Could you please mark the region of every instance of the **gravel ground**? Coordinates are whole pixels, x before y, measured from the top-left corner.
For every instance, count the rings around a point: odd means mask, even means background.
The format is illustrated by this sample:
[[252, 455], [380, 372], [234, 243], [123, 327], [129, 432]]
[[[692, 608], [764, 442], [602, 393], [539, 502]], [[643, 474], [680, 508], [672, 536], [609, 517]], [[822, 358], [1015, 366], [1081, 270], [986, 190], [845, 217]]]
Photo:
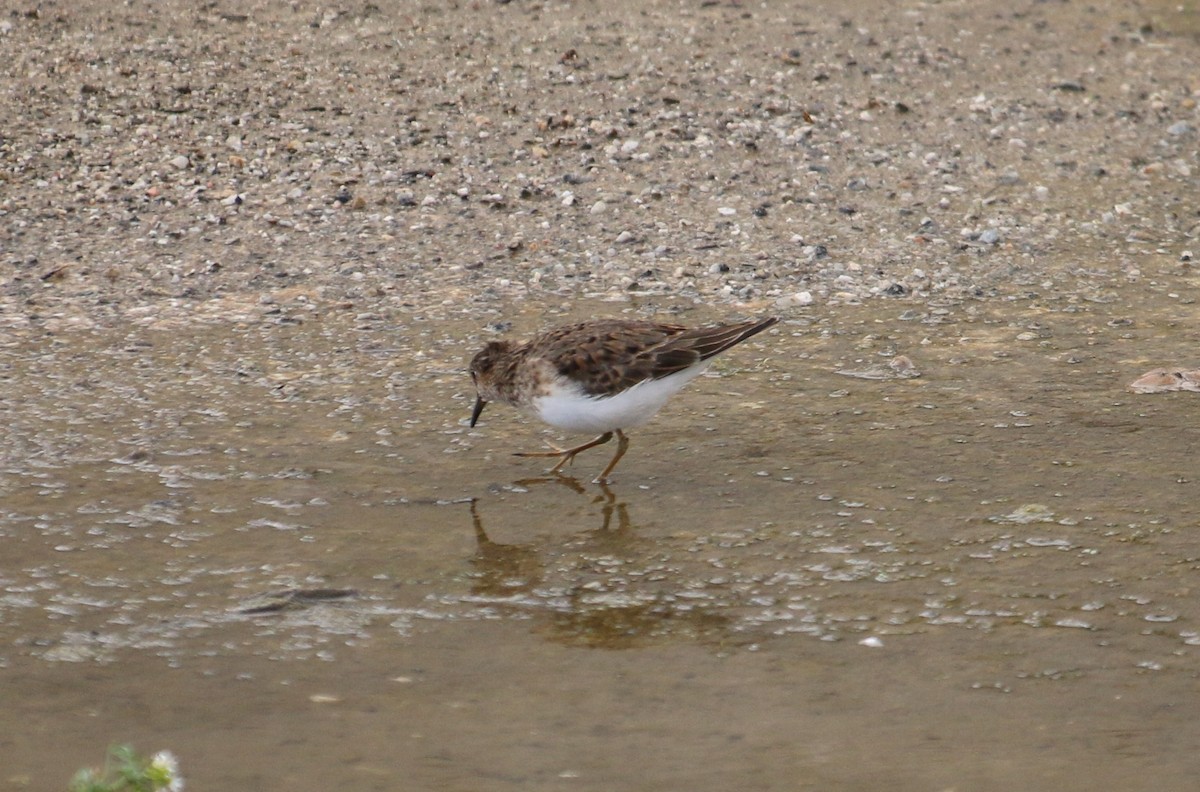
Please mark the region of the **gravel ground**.
[[1200, 230], [1200, 46], [1145, 4], [1064, 2], [820, 3], [598, 0], [573, 2], [238, 2], [19, 0], [0, 19], [0, 327], [31, 332], [131, 322], [149, 325], [197, 320], [296, 321], [318, 312], [408, 312], [430, 317], [492, 314], [517, 300], [660, 294], [744, 310], [855, 302], [878, 297], [928, 303], [1046, 293], [1088, 296], [1112, 282], [1137, 278], [1148, 257], [1185, 269]]

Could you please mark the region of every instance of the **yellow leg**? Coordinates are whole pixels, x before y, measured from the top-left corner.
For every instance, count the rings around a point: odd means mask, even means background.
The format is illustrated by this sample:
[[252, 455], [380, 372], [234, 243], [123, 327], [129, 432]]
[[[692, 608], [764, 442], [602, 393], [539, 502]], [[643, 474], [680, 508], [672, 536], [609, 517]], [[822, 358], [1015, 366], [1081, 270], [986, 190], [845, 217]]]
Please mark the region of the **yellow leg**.
[[628, 437], [619, 429], [615, 430], [618, 440], [618, 445], [616, 453], [608, 464], [598, 477], [594, 481], [594, 483], [603, 484], [607, 484], [609, 475], [613, 470], [626, 452], [629, 444]]
[[[613, 432], [609, 431], [586, 443], [569, 449], [562, 449], [552, 446], [553, 451], [533, 452], [518, 452], [513, 455], [524, 457], [561, 457], [559, 461], [550, 469], [549, 473], [557, 473], [566, 465], [571, 463], [576, 455], [583, 451], [608, 442], [612, 439]], [[617, 458], [624, 453], [623, 447], [619, 449]], [[617, 434], [623, 439], [624, 435], [617, 429]]]

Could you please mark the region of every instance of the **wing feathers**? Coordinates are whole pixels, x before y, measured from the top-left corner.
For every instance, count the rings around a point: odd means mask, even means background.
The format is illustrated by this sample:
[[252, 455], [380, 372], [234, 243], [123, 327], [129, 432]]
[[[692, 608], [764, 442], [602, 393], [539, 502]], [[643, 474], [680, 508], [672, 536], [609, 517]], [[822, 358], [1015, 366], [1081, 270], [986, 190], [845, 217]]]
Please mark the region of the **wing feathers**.
[[648, 379], [659, 379], [701, 363], [775, 324], [776, 316], [737, 324], [691, 329], [676, 325], [639, 321], [613, 320], [566, 327], [545, 336], [529, 354], [547, 359], [561, 375], [577, 383], [590, 396], [605, 396], [620, 392]]

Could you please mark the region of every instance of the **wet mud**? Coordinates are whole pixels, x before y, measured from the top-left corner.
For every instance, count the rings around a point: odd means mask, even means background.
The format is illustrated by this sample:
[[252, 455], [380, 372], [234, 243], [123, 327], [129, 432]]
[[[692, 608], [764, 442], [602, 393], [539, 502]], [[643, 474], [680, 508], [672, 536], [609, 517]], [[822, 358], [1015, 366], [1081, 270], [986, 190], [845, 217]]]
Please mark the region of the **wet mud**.
[[[1092, 756], [1093, 780], [1152, 766], [1193, 770], [1182, 746], [1196, 735], [1186, 705], [1200, 633], [1196, 602], [1190, 393], [1135, 395], [1126, 382], [1169, 352], [1179, 317], [1152, 296], [1115, 295], [1112, 300], [958, 304], [925, 312], [890, 303], [796, 315], [720, 362], [638, 433], [610, 487], [587, 483], [606, 455], [582, 453], [569, 477], [543, 477], [538, 461], [511, 456], [557, 435], [499, 408], [472, 430], [465, 426], [472, 395], [463, 368], [479, 330], [446, 326], [416, 347], [395, 332], [365, 332], [337, 318], [294, 326], [54, 334], [4, 345], [6, 435], [0, 539], [5, 557], [0, 622], [14, 764], [39, 777], [88, 741], [118, 736], [164, 742], [191, 760], [197, 784], [316, 787], [348, 778], [366, 787], [589, 788], [655, 786], [672, 778], [713, 790], [750, 771], [769, 789], [809, 776], [846, 789], [900, 772], [897, 790], [1060, 777], [1069, 789], [1089, 774], [1069, 764]], [[902, 354], [920, 376], [869, 379], [856, 375]], [[716, 755], [726, 775], [697, 777], [696, 764]], [[266, 747], [251, 753], [233, 742], [249, 728]], [[531, 307], [513, 314], [518, 332], [542, 317]], [[318, 771], [306, 763], [316, 744], [324, 758]], [[689, 310], [685, 322], [716, 318]]]

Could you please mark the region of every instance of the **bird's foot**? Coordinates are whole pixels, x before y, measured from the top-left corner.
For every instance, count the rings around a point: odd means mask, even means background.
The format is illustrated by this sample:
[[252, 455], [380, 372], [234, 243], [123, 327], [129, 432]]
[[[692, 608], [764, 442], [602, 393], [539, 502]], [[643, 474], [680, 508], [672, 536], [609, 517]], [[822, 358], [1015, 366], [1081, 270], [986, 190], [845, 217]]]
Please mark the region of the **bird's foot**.
[[[606, 432], [592, 440], [575, 447], [567, 449], [562, 449], [547, 442], [552, 451], [526, 452], [517, 452], [513, 455], [524, 457], [560, 457], [559, 461], [547, 472], [555, 475], [568, 464], [572, 463], [575, 456], [579, 453], [590, 448], [606, 443], [612, 438], [614, 432]], [[611, 470], [607, 468], [601, 476], [607, 475]]]

